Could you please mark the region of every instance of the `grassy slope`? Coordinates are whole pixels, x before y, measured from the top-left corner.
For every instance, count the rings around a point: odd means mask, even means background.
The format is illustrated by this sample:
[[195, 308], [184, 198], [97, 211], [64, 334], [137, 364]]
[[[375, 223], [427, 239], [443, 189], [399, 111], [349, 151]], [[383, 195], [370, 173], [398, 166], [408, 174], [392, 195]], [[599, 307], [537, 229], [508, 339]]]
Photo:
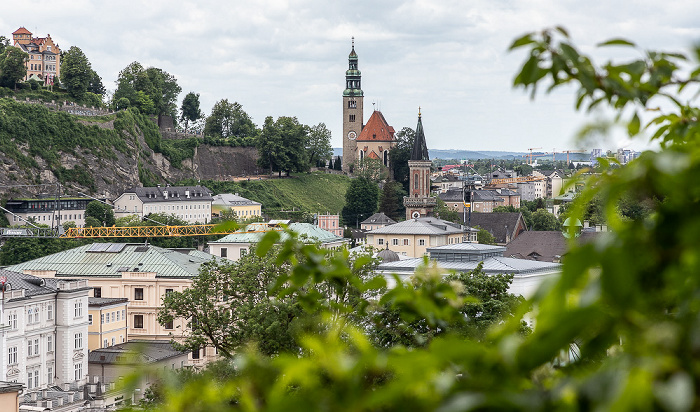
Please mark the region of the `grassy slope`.
[[288, 210], [294, 208], [309, 213], [326, 213], [339, 214], [345, 203], [345, 193], [351, 181], [347, 176], [319, 173], [299, 173], [289, 178], [266, 180], [256, 180], [237, 182], [202, 181], [199, 183], [218, 193], [235, 193], [252, 200], [262, 203], [264, 212], [273, 212], [281, 209]]

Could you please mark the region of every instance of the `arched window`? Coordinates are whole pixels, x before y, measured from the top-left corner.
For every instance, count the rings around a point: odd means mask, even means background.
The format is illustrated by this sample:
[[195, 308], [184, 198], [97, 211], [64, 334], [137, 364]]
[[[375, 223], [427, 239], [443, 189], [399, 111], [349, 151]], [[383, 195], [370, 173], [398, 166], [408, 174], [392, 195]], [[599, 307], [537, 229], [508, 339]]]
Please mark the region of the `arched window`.
[[385, 150], [384, 153], [384, 165], [387, 166], [388, 166], [388, 151]]
[[414, 189], [416, 189], [416, 191], [419, 187], [419, 175], [420, 174], [416, 173], [414, 175]]

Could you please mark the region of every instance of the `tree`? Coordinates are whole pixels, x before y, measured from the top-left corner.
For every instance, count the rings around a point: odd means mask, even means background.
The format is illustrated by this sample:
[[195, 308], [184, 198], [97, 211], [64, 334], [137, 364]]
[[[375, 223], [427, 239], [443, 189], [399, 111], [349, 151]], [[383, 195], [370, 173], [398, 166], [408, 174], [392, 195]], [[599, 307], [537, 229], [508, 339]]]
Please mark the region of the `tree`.
[[88, 218], [94, 219], [91, 224], [92, 227], [101, 226], [109, 227], [114, 225], [116, 221], [115, 220], [114, 213], [112, 207], [96, 200], [89, 202], [85, 211], [86, 226], [88, 222]]
[[120, 104], [122, 98], [128, 99], [130, 106], [136, 106], [143, 114], [169, 115], [176, 120], [176, 101], [181, 89], [174, 76], [158, 68], [150, 67], [146, 69], [138, 62], [132, 62], [118, 74], [117, 87], [112, 99], [114, 105]]
[[489, 231], [478, 226], [473, 227], [478, 230], [477, 239], [478, 243], [483, 244], [493, 245], [496, 243], [495, 238]]
[[306, 150], [308, 138], [309, 128], [299, 123], [296, 117], [279, 117], [275, 122], [269, 115], [265, 120], [261, 134], [257, 139], [256, 145], [259, 155], [258, 166], [279, 172], [280, 176], [282, 171], [286, 171], [288, 176], [293, 172], [307, 171], [309, 166]]
[[222, 99], [213, 106], [211, 114], [206, 120], [204, 131], [205, 136], [221, 138], [238, 137], [256, 137], [259, 133], [255, 125], [248, 114], [242, 109], [242, 105], [237, 102], [229, 103], [228, 99]]
[[342, 156], [338, 156], [335, 161], [333, 165], [333, 169], [336, 170], [341, 171], [342, 169]]
[[379, 199], [379, 189], [376, 183], [366, 178], [359, 177], [352, 179], [345, 196], [346, 203], [342, 210], [342, 218], [346, 225], [353, 225], [358, 228], [358, 223], [375, 213], [377, 209], [377, 203]]
[[10, 43], [9, 39], [4, 36], [0, 36], [0, 55], [2, 55], [6, 47], [7, 47], [11, 44]]
[[258, 257], [254, 249], [236, 262], [220, 264], [213, 261], [202, 265], [199, 273], [190, 287], [180, 292], [173, 292], [165, 296], [162, 307], [158, 313], [158, 322], [164, 325], [176, 319], [180, 319], [187, 322], [187, 330], [183, 331], [185, 348], [192, 350], [207, 346], [213, 346], [219, 354], [229, 358], [247, 343], [255, 342], [260, 351], [268, 355], [294, 350], [297, 346], [292, 332], [294, 320], [300, 315], [301, 311], [293, 295], [282, 298], [271, 296], [270, 288], [284, 272], [289, 271], [289, 265], [275, 265], [275, 256]]
[[71, 96], [77, 100], [82, 101], [94, 76], [96, 74], [92, 69], [89, 60], [80, 48], [76, 46], [72, 46], [61, 59], [61, 82]]
[[319, 161], [327, 162], [332, 157], [333, 153], [330, 141], [331, 139], [331, 131], [327, 129], [325, 123], [319, 123], [319, 124], [311, 127], [308, 134], [308, 140], [306, 148], [310, 164], [315, 164]]
[[403, 185], [405, 191], [408, 193], [410, 189], [409, 186], [410, 183], [408, 161], [410, 158], [415, 138], [415, 131], [408, 127], [404, 127], [394, 135], [397, 141], [396, 145], [389, 152], [390, 162], [393, 174], [393, 179]]
[[92, 69], [90, 79], [87, 90], [88, 92], [96, 94], [96, 95], [105, 96], [106, 90], [102, 82], [102, 78]]
[[405, 209], [403, 205], [403, 198], [407, 193], [403, 190], [403, 186], [399, 183], [394, 181], [387, 181], [382, 188], [379, 210], [389, 217], [395, 220], [401, 219], [405, 213]]
[[539, 209], [532, 214], [532, 226], [531, 230], [538, 231], [553, 231], [560, 230], [560, 224], [556, 217], [552, 214], [548, 212], [544, 209]]
[[441, 219], [456, 223], [460, 223], [462, 219], [461, 213], [454, 209], [450, 209], [444, 201], [438, 197], [436, 199], [437, 203], [434, 211], [436, 216]]
[[199, 94], [193, 92], [189, 92], [184, 98], [181, 106], [181, 113], [180, 120], [185, 122], [185, 132], [187, 132], [189, 122], [194, 122], [201, 118], [204, 115], [200, 109]]
[[387, 179], [387, 168], [385, 167], [380, 159], [371, 158], [365, 157], [356, 164], [354, 170], [354, 175], [359, 177], [363, 177], [370, 180], [377, 182], [383, 181]]
[[17, 82], [26, 76], [27, 71], [25, 63], [30, 56], [17, 47], [10, 46], [6, 46], [0, 57], [0, 86], [9, 87], [15, 87]]

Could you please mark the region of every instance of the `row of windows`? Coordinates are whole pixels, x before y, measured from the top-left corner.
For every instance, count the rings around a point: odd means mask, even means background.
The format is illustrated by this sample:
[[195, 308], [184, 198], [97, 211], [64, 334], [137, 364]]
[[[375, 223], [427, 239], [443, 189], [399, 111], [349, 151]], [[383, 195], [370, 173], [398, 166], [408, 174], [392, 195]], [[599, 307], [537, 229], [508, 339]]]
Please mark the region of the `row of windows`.
[[[59, 215], [54, 215], [53, 217], [50, 215], [38, 215], [36, 216], [27, 216], [26, 220], [31, 219], [37, 222], [42, 221], [51, 221], [52, 218], [58, 220]], [[61, 216], [62, 221], [68, 221], [76, 219], [77, 220], [82, 219], [82, 214], [66, 214]], [[17, 215], [13, 215], [13, 222], [20, 221], [24, 221], [20, 217], [19, 219]]]
[[[39, 337], [32, 339], [27, 339], [27, 357], [32, 357], [40, 355], [40, 338]], [[8, 348], [8, 365], [18, 364], [18, 348], [15, 346]], [[46, 346], [47, 352], [52, 353], [54, 350], [54, 344], [53, 335], [48, 335], [46, 338]], [[81, 335], [81, 343], [82, 345], [82, 334], [78, 334]]]
[[[108, 339], [104, 339], [103, 342], [103, 348], [109, 347], [109, 341]], [[115, 337], [112, 337], [111, 340], [111, 346], [113, 346], [117, 344], [117, 341]], [[119, 338], [121, 344], [125, 342], [125, 340], [122, 334]]]
[[[220, 257], [225, 258], [229, 257], [228, 256], [227, 251], [228, 253], [227, 248], [223, 247], [220, 250]], [[240, 256], [242, 257], [246, 255], [247, 253], [247, 249], [240, 249]]]
[[[398, 246], [401, 244], [404, 246], [410, 246], [410, 239], [406, 238], [404, 238], [401, 243], [399, 238], [392, 238], [391, 241], [393, 246]], [[382, 238], [378, 238], [377, 241], [377, 245], [384, 245], [384, 239]], [[425, 246], [425, 239], [419, 239], [418, 242], [419, 246]]]
[[[144, 315], [139, 314], [135, 314], [134, 316], [133, 327], [135, 329], [143, 329], [144, 327]], [[173, 329], [174, 329], [174, 322], [171, 320], [164, 325], [164, 328], [168, 330]]]
[[353, 108], [357, 108], [357, 101], [353, 100], [348, 100], [348, 108], [352, 109]]
[[[116, 322], [126, 319], [125, 314], [125, 309], [111, 312], [103, 313], [100, 316], [100, 323], [103, 324], [107, 323]], [[93, 325], [93, 320], [92, 315], [88, 315], [89, 319], [89, 325]]]
[[209, 209], [211, 205], [207, 204], [197, 204], [193, 205], [169, 205], [165, 206], [161, 205], [155, 206], [145, 206], [144, 210], [147, 212], [170, 211], [185, 210], [194, 210]]

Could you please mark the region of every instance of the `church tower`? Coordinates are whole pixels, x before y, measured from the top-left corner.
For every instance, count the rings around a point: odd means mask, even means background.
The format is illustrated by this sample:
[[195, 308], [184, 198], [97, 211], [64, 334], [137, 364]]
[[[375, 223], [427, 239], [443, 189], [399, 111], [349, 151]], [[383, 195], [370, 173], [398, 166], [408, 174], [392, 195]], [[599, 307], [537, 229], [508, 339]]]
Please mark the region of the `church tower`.
[[358, 67], [358, 57], [354, 49], [354, 36], [352, 39], [352, 49], [349, 55], [349, 67], [346, 73], [346, 88], [343, 93], [343, 150], [342, 171], [349, 172], [350, 166], [356, 162], [357, 144], [356, 140], [362, 131], [363, 121], [363, 92], [361, 88], [361, 73]]
[[421, 217], [432, 216], [434, 208], [437, 204], [436, 198], [430, 196], [430, 171], [431, 163], [429, 156], [422, 123], [420, 110], [419, 108], [418, 121], [415, 133], [415, 139], [410, 159], [408, 163], [410, 171], [410, 179], [409, 196], [404, 197], [404, 205], [406, 209], [406, 219], [412, 219]]

